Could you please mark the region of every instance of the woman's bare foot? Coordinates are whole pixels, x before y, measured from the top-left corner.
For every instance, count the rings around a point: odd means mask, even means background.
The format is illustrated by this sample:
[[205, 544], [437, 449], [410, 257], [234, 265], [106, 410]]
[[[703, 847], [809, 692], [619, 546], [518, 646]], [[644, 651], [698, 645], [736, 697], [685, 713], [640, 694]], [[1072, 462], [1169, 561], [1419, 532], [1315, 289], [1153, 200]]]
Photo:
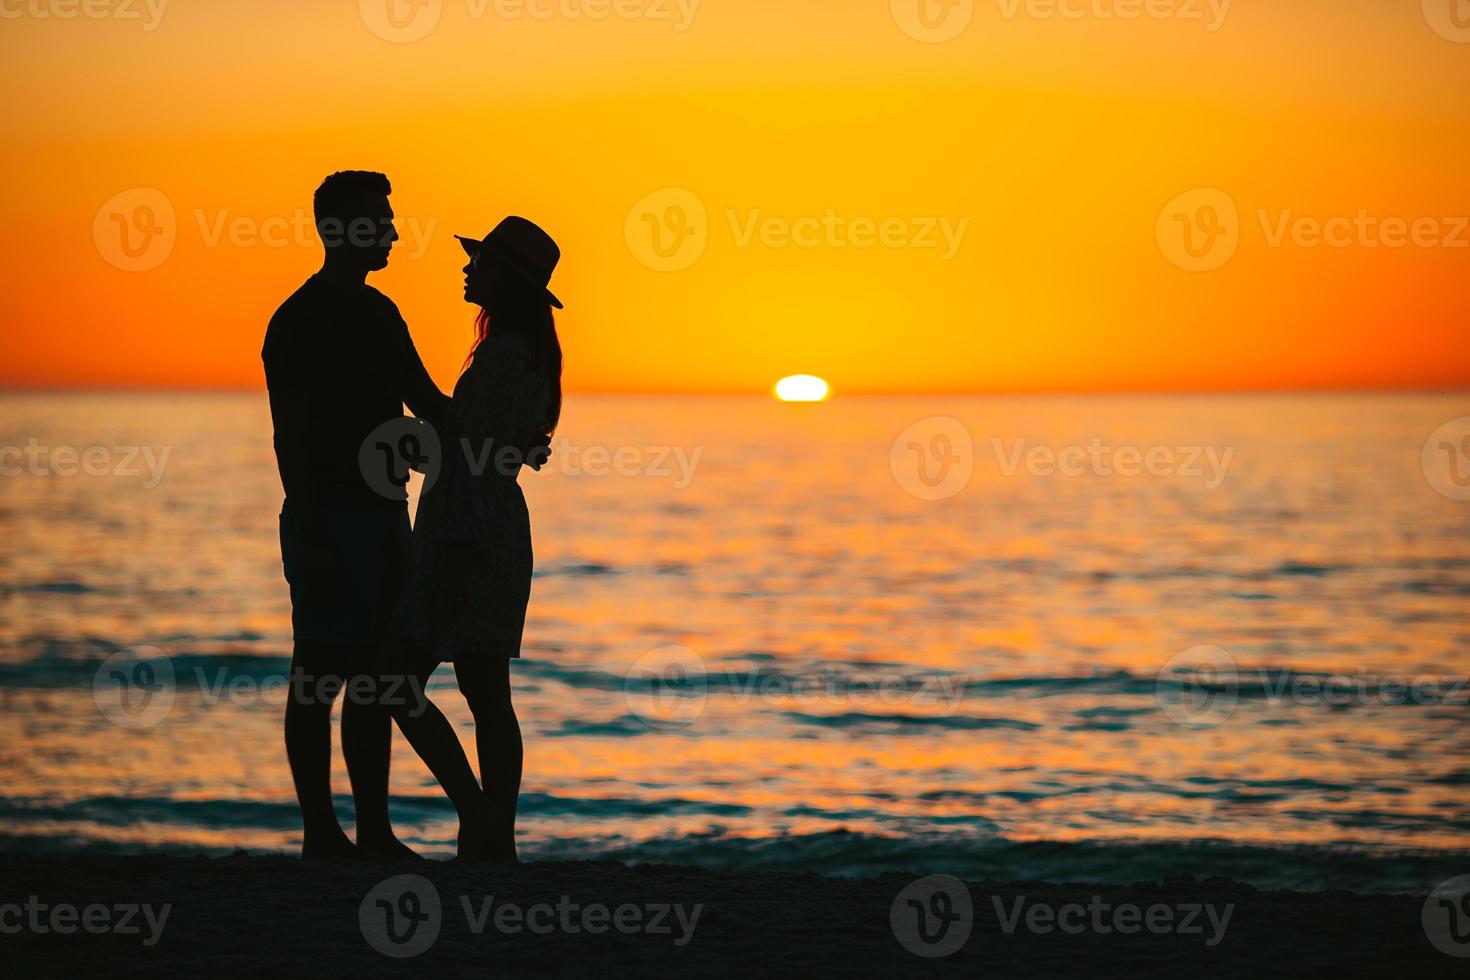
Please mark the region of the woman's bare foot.
[[504, 863], [519, 863], [516, 846], [514, 822], [508, 819], [503, 824], [497, 836], [497, 855], [495, 860]]
[[514, 863], [515, 859], [513, 839], [508, 856], [504, 843], [510, 824], [509, 815], [482, 797], [476, 806], [476, 812], [467, 819], [462, 814], [458, 838], [458, 852], [455, 861], [472, 862]]
[[366, 839], [360, 838], [357, 845], [358, 856], [360, 860], [379, 863], [420, 862], [427, 860], [418, 854], [391, 834], [385, 838]]

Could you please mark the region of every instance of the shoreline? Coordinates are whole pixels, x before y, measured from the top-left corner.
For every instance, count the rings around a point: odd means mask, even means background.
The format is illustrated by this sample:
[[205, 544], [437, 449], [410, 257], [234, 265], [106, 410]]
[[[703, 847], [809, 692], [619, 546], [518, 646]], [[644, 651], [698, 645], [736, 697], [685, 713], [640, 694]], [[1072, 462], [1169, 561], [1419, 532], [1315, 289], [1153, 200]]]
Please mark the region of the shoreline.
[[[546, 862], [507, 867], [430, 862], [384, 865], [304, 862], [281, 856], [184, 857], [167, 855], [39, 854], [0, 850], [0, 941], [13, 975], [198, 976], [423, 974], [524, 976], [533, 974], [687, 976], [707, 973], [1052, 976], [1117, 976], [1195, 971], [1213, 977], [1299, 976], [1309, 974], [1459, 976], [1464, 963], [1434, 948], [1421, 921], [1426, 894], [1264, 891], [1231, 879], [1181, 876], [1123, 886], [919, 878], [903, 874], [838, 879], [809, 872], [734, 872], [665, 865], [629, 866], [613, 862]], [[120, 924], [129, 905], [131, 933], [89, 930], [85, 922]], [[930, 958], [958, 938], [953, 953]], [[969, 903], [967, 938], [960, 910]]]
[[[1167, 878], [1230, 879], [1260, 890], [1311, 893], [1339, 891], [1365, 895], [1426, 894], [1443, 881], [1470, 870], [1470, 849], [1408, 848], [1346, 840], [1311, 843], [1267, 843], [1220, 838], [1156, 839], [1015, 840], [988, 834], [918, 832], [903, 836], [839, 829], [758, 837], [721, 830], [633, 839], [619, 835], [593, 836], [523, 835], [517, 840], [522, 861], [543, 864], [599, 862], [629, 866], [677, 866], [717, 872], [808, 873], [842, 879], [945, 873], [970, 881], [1028, 881], [1110, 887]], [[24, 832], [27, 820], [77, 816], [67, 808], [23, 809], [0, 816], [0, 853], [65, 856], [85, 859], [129, 856], [220, 859], [245, 853], [256, 858], [296, 858], [300, 847], [298, 811], [294, 803], [250, 804], [248, 814], [218, 813], [200, 826], [235, 843], [171, 842], [161, 837], [163, 811], [156, 807], [89, 815], [148, 822], [154, 835], [149, 842]], [[401, 839], [431, 861], [449, 860], [455, 851], [453, 836], [406, 834]], [[442, 814], [444, 833], [453, 832], [452, 811], [445, 800], [394, 797], [399, 813]], [[292, 832], [269, 844], [240, 838], [240, 830], [291, 826]], [[522, 796], [522, 812], [534, 817], [556, 802], [534, 792]], [[350, 798], [341, 799], [338, 812], [344, 826], [351, 827]]]

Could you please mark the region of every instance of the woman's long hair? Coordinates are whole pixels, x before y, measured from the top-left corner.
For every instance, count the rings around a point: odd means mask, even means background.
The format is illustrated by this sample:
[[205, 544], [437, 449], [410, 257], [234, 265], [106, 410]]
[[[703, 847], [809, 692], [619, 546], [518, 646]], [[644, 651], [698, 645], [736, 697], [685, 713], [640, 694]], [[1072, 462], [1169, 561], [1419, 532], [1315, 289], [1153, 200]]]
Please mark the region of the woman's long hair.
[[472, 362], [480, 345], [490, 336], [514, 336], [520, 338], [531, 352], [535, 368], [544, 374], [549, 393], [547, 417], [540, 423], [529, 451], [548, 446], [559, 421], [562, 404], [562, 384], [563, 356], [551, 307], [542, 291], [533, 287], [521, 288], [502, 283], [496, 294], [493, 308], [481, 307], [475, 320], [475, 340], [465, 365]]

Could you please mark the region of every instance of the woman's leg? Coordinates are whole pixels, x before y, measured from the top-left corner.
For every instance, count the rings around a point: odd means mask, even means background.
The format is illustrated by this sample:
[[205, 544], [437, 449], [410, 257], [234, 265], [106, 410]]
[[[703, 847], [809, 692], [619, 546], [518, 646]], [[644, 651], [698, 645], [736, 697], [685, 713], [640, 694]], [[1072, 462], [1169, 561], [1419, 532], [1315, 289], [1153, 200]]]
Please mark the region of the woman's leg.
[[509, 816], [509, 822], [497, 844], [507, 860], [515, 860], [514, 830], [523, 766], [523, 740], [512, 700], [509, 658], [491, 656], [457, 661], [455, 665], [457, 680], [475, 719], [477, 748], [482, 780], [486, 795], [493, 804]]
[[427, 695], [426, 688], [435, 667], [413, 669], [409, 646], [398, 641], [389, 659], [389, 674], [409, 679], [401, 685], [397, 696], [390, 699], [389, 709], [408, 742], [438, 780], [456, 809], [460, 822], [460, 857], [481, 858], [487, 849], [486, 841], [499, 821], [496, 810], [480, 787], [453, 726]]

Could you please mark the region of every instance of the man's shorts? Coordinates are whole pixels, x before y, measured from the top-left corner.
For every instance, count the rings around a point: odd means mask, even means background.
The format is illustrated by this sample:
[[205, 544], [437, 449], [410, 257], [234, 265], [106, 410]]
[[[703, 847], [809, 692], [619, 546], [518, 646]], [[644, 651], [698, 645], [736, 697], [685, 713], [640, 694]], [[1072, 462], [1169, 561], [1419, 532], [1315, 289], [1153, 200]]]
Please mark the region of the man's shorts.
[[378, 510], [328, 510], [324, 512], [326, 540], [333, 559], [333, 571], [326, 581], [309, 581], [304, 550], [288, 500], [280, 515], [280, 543], [285, 575], [290, 587], [293, 632], [296, 641], [358, 646], [376, 646], [380, 641], [402, 592], [410, 557], [411, 532], [407, 507]]

